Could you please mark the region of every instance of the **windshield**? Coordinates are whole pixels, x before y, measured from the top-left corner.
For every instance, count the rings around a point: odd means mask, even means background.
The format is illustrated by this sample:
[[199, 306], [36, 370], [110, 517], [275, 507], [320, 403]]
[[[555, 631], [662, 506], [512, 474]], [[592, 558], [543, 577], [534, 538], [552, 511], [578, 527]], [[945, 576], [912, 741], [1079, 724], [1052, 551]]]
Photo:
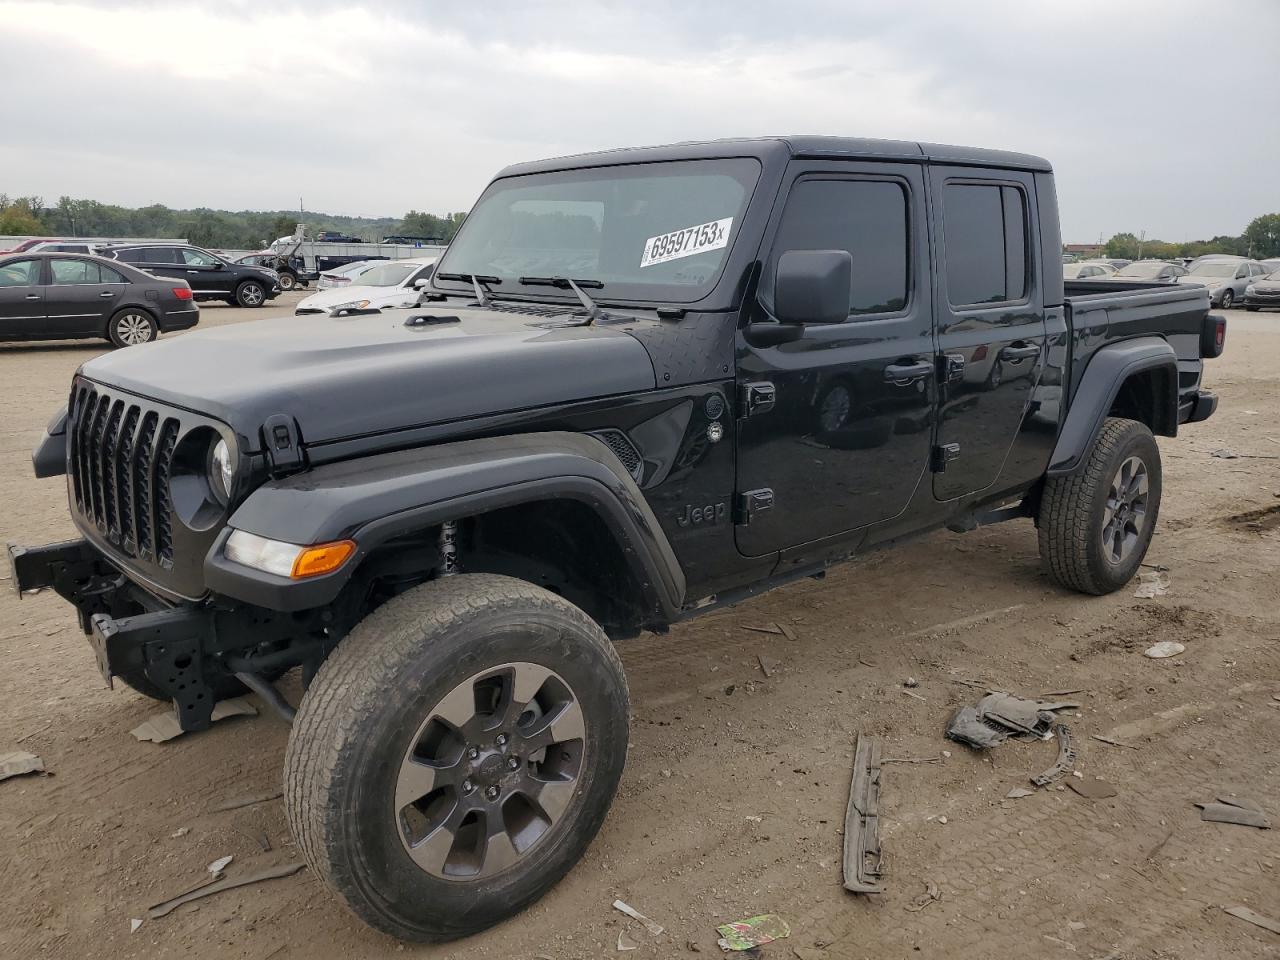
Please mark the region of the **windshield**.
[[1152, 278], [1157, 276], [1168, 264], [1156, 261], [1146, 261], [1132, 264], [1117, 272], [1115, 276], [1119, 278]]
[[1233, 261], [1211, 261], [1198, 264], [1192, 267], [1188, 273], [1192, 276], [1223, 277], [1233, 277], [1240, 263]]
[[491, 184], [467, 219], [439, 265], [439, 273], [496, 277], [502, 293], [533, 291], [519, 285], [520, 277], [562, 277], [602, 284], [603, 298], [691, 301], [703, 297], [716, 282], [760, 170], [757, 160], [735, 158], [632, 165], [528, 175], [504, 179]]
[[404, 282], [408, 277], [421, 268], [422, 264], [399, 261], [382, 263], [369, 269], [359, 275], [360, 286], [377, 286], [381, 287], [394, 286]]

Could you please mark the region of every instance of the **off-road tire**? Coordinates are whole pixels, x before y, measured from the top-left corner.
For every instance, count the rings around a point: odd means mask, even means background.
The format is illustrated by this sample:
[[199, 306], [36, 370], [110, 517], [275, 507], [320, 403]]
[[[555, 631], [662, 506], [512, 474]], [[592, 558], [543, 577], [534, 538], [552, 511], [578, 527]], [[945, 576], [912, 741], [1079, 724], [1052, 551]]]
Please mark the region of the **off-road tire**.
[[293, 290], [299, 284], [295, 274], [289, 271], [283, 271], [278, 274], [281, 289], [286, 292]]
[[234, 302], [240, 307], [255, 308], [263, 306], [267, 300], [267, 292], [265, 287], [256, 280], [247, 280], [240, 283], [235, 290]]
[[[429, 943], [476, 933], [524, 909], [551, 888], [580, 858], [603, 822], [622, 772], [627, 748], [629, 701], [622, 665], [605, 633], [583, 611], [555, 594], [521, 580], [490, 574], [462, 574], [425, 583], [391, 600], [362, 620], [327, 659], [301, 702], [285, 756], [284, 787], [289, 823], [306, 861], [358, 917], [375, 928], [400, 939]], [[550, 668], [568, 683], [581, 706], [585, 724], [584, 755], [572, 798], [547, 833], [507, 868], [486, 878], [462, 880], [433, 876], [413, 861], [402, 842], [394, 792], [401, 764], [440, 698], [471, 676], [516, 659]]]
[[[1049, 478], [1045, 484], [1037, 520], [1041, 566], [1048, 574], [1063, 587], [1087, 594], [1102, 595], [1121, 589], [1136, 574], [1148, 549], [1158, 516], [1162, 482], [1159, 450], [1151, 431], [1142, 423], [1127, 419], [1107, 418], [1081, 468], [1070, 475]], [[1147, 471], [1148, 491], [1144, 524], [1137, 545], [1121, 563], [1115, 563], [1103, 554], [1102, 533], [1110, 484], [1123, 463], [1135, 455], [1141, 459]]]

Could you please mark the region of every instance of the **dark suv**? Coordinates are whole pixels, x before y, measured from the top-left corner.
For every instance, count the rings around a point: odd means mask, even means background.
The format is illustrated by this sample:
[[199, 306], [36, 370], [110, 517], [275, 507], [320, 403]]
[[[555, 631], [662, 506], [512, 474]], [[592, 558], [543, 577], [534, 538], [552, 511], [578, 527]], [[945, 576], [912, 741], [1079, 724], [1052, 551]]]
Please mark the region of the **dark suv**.
[[257, 266], [232, 263], [204, 249], [186, 244], [163, 243], [155, 244], [134, 243], [104, 245], [98, 252], [103, 256], [131, 264], [155, 276], [187, 281], [197, 301], [220, 300], [243, 307], [258, 307], [279, 295], [281, 290], [278, 274], [273, 270]]

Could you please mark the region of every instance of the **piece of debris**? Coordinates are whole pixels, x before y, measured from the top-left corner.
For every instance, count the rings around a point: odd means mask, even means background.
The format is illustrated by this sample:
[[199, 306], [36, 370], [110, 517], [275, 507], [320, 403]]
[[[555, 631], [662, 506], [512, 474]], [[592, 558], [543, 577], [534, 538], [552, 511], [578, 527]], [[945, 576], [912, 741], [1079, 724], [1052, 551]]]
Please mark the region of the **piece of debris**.
[[1280, 935], [1280, 921], [1275, 920], [1257, 913], [1249, 908], [1242, 906], [1223, 907], [1225, 913]]
[[1163, 659], [1177, 656], [1185, 651], [1185, 645], [1176, 641], [1165, 640], [1158, 642], [1145, 650], [1144, 655], [1149, 658], [1154, 659]]
[[975, 705], [962, 706], [953, 713], [946, 730], [946, 737], [980, 749], [996, 746], [1012, 736], [1023, 740], [1050, 739], [1056, 711], [1080, 706], [1078, 702], [1049, 700], [1029, 700], [1001, 692], [993, 692], [984, 697]]
[[878, 738], [859, 735], [855, 751], [854, 767], [844, 826], [843, 874], [845, 890], [859, 893], [880, 893], [885, 890], [881, 881], [882, 858], [878, 832], [878, 815], [881, 767], [881, 745]]
[[1067, 786], [1078, 795], [1090, 800], [1103, 799], [1117, 796], [1118, 792], [1116, 788], [1108, 782], [1099, 778], [1074, 778], [1067, 780]]
[[785, 636], [787, 640], [793, 642], [798, 641], [798, 637], [794, 630], [787, 624], [780, 622], [777, 625], [781, 633]]
[[895, 763], [940, 763], [943, 759], [942, 755], [937, 757], [913, 758], [881, 758], [880, 765]]
[[617, 941], [617, 949], [619, 952], [632, 951], [638, 949], [640, 945], [638, 941], [629, 936], [625, 931], [619, 933]]
[[263, 852], [271, 852], [273, 848], [270, 839], [265, 831], [259, 831], [255, 838]]
[[44, 773], [45, 769], [42, 759], [34, 754], [24, 751], [14, 751], [0, 754], [0, 780], [35, 773]]
[[1195, 803], [1201, 810], [1201, 821], [1226, 823], [1236, 825], [1256, 827], [1262, 829], [1270, 829], [1271, 823], [1259, 805], [1250, 801], [1228, 800], [1218, 797], [1219, 802]]
[[613, 908], [643, 924], [650, 933], [654, 936], [659, 936], [664, 932], [664, 928], [659, 924], [636, 910], [621, 900], [616, 900], [612, 904]]
[[[132, 730], [132, 735], [140, 741], [159, 743], [170, 741], [184, 733], [173, 711], [167, 710], [153, 716]], [[235, 716], [257, 716], [258, 710], [244, 698], [237, 697], [221, 701], [214, 706], [211, 715], [211, 721], [217, 721]]]
[[280, 790], [269, 793], [243, 797], [225, 801], [217, 805], [210, 807], [208, 812], [223, 812], [242, 808], [278, 799], [284, 796]]
[[789, 936], [791, 931], [787, 922], [776, 914], [765, 914], [721, 925], [716, 929], [722, 935], [717, 944], [725, 951], [747, 951]]
[[749, 631], [774, 635], [782, 635], [783, 631], [776, 625], [761, 626], [747, 625], [741, 625], [741, 629]]
[[180, 838], [185, 836], [190, 832], [190, 828], [184, 826], [170, 834], [170, 838]]
[[1138, 750], [1140, 748], [1135, 745], [1119, 741], [1106, 736], [1094, 734], [1091, 738], [1107, 744], [1119, 747]]
[[928, 699], [907, 689], [903, 689], [899, 691], [905, 695], [922, 702], [928, 702]]
[[903, 686], [909, 688], [915, 688], [919, 686], [919, 680], [909, 676], [903, 681]]
[[779, 662], [771, 659], [760, 653], [757, 658], [761, 671], [766, 678], [771, 678], [777, 671], [780, 665]]
[[1267, 460], [1280, 459], [1280, 456], [1274, 455], [1245, 454], [1239, 453], [1228, 448], [1221, 448], [1210, 452], [1210, 456], [1223, 459], [1263, 459]]
[[130, 933], [136, 933], [138, 929], [142, 926], [144, 921], [141, 919], [131, 918], [130, 923]]
[[938, 823], [942, 825], [947, 825], [949, 821], [947, 817], [944, 815], [938, 817]]
[[304, 868], [305, 864], [296, 862], [269, 868], [238, 878], [211, 879], [171, 899], [150, 907], [147, 912], [149, 919], [158, 919], [167, 915], [183, 904], [228, 890], [268, 880], [291, 876]]
[[932, 880], [926, 880], [926, 889], [924, 893], [917, 895], [912, 902], [904, 908], [911, 912], [918, 912], [923, 910], [931, 904], [941, 900], [940, 890]]
[[1054, 764], [1039, 775], [1030, 778], [1032, 783], [1037, 787], [1045, 786], [1058, 780], [1074, 767], [1077, 755], [1068, 726], [1058, 723], [1053, 728], [1053, 733], [1057, 740], [1059, 751]]
[[1006, 799], [1019, 799], [1034, 795], [1035, 791], [1029, 790], [1025, 788], [1017, 787], [1013, 787], [1006, 795]]
[[234, 859], [234, 855], [227, 855], [212, 862], [208, 865], [207, 869], [210, 874], [216, 876], [222, 872]]
[[1139, 586], [1132, 596], [1139, 599], [1152, 599], [1167, 594], [1171, 584], [1170, 578], [1167, 572], [1160, 570], [1156, 570], [1149, 572], [1143, 571], [1139, 577]]

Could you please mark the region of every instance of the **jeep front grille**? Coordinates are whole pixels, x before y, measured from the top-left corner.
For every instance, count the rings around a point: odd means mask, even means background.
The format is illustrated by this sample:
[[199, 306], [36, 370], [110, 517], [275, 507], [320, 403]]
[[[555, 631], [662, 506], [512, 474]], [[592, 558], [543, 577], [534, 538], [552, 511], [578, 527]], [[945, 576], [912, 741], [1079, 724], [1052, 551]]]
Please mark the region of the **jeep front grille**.
[[179, 432], [178, 417], [139, 399], [113, 395], [85, 382], [78, 382], [69, 406], [68, 426], [71, 485], [76, 508], [83, 519], [93, 524], [101, 537], [125, 555], [169, 567], [173, 563], [172, 514], [169, 496], [169, 473]]

